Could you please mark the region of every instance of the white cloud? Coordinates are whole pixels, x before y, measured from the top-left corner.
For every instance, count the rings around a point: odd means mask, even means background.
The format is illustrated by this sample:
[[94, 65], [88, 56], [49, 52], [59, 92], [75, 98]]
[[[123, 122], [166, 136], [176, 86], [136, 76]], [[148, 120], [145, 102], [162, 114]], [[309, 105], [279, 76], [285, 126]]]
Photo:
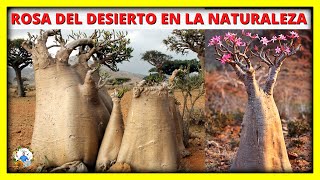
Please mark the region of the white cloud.
[[[192, 59], [197, 57], [195, 53], [190, 52], [186, 55], [177, 54], [173, 52], [168, 51], [166, 46], [161, 42], [170, 35], [172, 30], [166, 30], [160, 29], [158, 30], [128, 30], [128, 37], [130, 38], [131, 42], [130, 46], [133, 47], [134, 50], [132, 54], [133, 57], [130, 60], [130, 62], [124, 62], [118, 65], [119, 69], [122, 70], [142, 74], [148, 74], [148, 70], [153, 66], [141, 60], [141, 54], [149, 50], [157, 50], [169, 55], [173, 56], [174, 59]], [[40, 30], [10, 30], [9, 35], [9, 39], [23, 38], [28, 38], [27, 32], [30, 32], [32, 34], [38, 34]], [[64, 37], [71, 33], [71, 30], [61, 30]], [[89, 34], [93, 32], [93, 30], [80, 30]], [[48, 45], [53, 43], [54, 39], [50, 38], [47, 43]], [[49, 52], [54, 54], [57, 48], [52, 48]], [[75, 54], [77, 53], [72, 53]]]

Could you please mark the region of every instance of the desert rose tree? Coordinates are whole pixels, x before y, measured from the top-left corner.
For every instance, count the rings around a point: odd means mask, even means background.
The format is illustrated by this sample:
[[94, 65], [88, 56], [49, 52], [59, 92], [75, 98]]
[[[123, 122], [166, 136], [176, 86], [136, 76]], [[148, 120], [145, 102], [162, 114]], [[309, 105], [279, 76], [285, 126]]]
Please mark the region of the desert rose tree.
[[[283, 134], [281, 122], [278, 110], [273, 97], [274, 89], [278, 74], [283, 63], [287, 58], [293, 55], [299, 50], [301, 45], [294, 44], [299, 35], [295, 32], [291, 31], [286, 35], [281, 34], [273, 36], [269, 38], [265, 37], [259, 37], [258, 34], [253, 35], [249, 32], [242, 31], [240, 35], [228, 32], [224, 37], [218, 36], [213, 36], [209, 42], [209, 46], [213, 46], [220, 62], [224, 64], [229, 64], [234, 70], [239, 78], [245, 85], [248, 96], [248, 102], [242, 125], [242, 129], [239, 148], [235, 158], [231, 167], [231, 171], [238, 171], [242, 172], [247, 171], [278, 172], [287, 172], [292, 171], [288, 157]], [[255, 74], [259, 67], [255, 68], [252, 61], [259, 61], [266, 64], [269, 68], [268, 77], [264, 85], [260, 86], [257, 82]], [[253, 45], [253, 41], [258, 41], [259, 45]]]
[[[88, 36], [84, 33], [76, 33], [72, 32], [67, 39], [64, 39], [60, 30], [55, 29], [45, 31], [41, 30], [39, 35], [33, 35], [29, 34], [29, 40], [22, 43], [22, 45], [32, 56], [33, 65], [35, 73], [36, 93], [36, 107], [34, 128], [31, 145], [35, 158], [34, 164], [44, 164], [48, 166], [60, 166], [70, 169], [70, 166], [78, 166], [80, 161], [90, 169], [93, 169], [97, 158], [98, 151], [112, 108], [112, 102], [110, 97], [103, 88], [106, 81], [99, 76], [99, 66], [105, 65], [114, 70], [117, 70], [116, 63], [126, 60], [131, 57], [132, 49], [126, 46], [130, 43], [126, 37], [126, 33], [100, 30], [95, 30], [92, 35]], [[78, 64], [71, 66], [69, 63], [69, 57], [72, 52], [76, 52], [78, 59]], [[49, 37], [54, 38], [56, 44], [49, 46], [46, 45]], [[58, 48], [57, 52], [53, 55], [47, 50], [54, 47]], [[91, 58], [94, 62], [90, 67], [88, 62]]]

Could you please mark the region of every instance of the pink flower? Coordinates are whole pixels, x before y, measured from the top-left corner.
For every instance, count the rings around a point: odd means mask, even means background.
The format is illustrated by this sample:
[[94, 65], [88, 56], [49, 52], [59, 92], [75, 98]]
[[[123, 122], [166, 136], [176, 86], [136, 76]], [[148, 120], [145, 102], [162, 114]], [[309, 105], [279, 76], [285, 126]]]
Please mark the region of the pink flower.
[[299, 37], [298, 33], [294, 31], [290, 31], [289, 34], [290, 32], [290, 36], [288, 37], [293, 38], [299, 38]]
[[277, 40], [277, 36], [274, 35], [271, 40], [273, 43]]
[[260, 43], [261, 41], [263, 45], [268, 46], [266, 45], [270, 42], [266, 37], [262, 37], [260, 41]]
[[235, 33], [231, 33], [229, 32], [225, 34], [224, 40], [227, 40], [234, 41], [236, 34]]
[[235, 41], [234, 41], [236, 46], [243, 46], [242, 38], [236, 38]]
[[259, 39], [259, 35], [258, 34], [256, 34], [250, 37], [253, 39]]
[[221, 46], [222, 45], [221, 40], [221, 36], [216, 36], [212, 37], [208, 45], [209, 46], [215, 45], [218, 44]]
[[246, 36], [251, 37], [251, 32], [247, 32], [246, 35]]
[[287, 40], [285, 36], [282, 34], [280, 34], [278, 39], [281, 40]]
[[286, 54], [289, 54], [291, 52], [290, 48], [286, 46], [284, 50], [285, 55]]
[[225, 63], [230, 61], [231, 55], [232, 54], [224, 54], [220, 60], [222, 64], [226, 64]]
[[275, 50], [277, 54], [281, 53], [281, 48], [277, 46], [277, 48]]

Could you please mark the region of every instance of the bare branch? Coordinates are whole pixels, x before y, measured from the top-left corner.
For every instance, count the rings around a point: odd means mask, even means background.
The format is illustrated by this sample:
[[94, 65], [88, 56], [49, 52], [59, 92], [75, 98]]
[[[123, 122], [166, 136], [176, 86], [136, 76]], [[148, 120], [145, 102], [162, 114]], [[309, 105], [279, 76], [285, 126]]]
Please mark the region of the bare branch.
[[55, 47], [60, 47], [60, 45], [56, 44], [49, 46], [46, 48], [49, 49]]
[[274, 65], [270, 68], [268, 77], [266, 81], [266, 84], [264, 90], [266, 94], [271, 95], [273, 94], [273, 91], [277, 78], [279, 72], [282, 64], [286, 58], [287, 57], [294, 55], [296, 52], [300, 50], [301, 44], [300, 44], [288, 54], [283, 53], [277, 58], [276, 63], [275, 65]]
[[72, 50], [78, 47], [78, 46], [87, 45], [92, 45], [94, 44], [94, 40], [90, 38], [85, 38], [83, 39], [78, 39], [71, 42], [67, 44], [66, 43], [66, 48], [67, 48]]
[[240, 79], [243, 83], [246, 75], [245, 73], [237, 64], [233, 63], [229, 63], [232, 67], [236, 73], [239, 79]]
[[61, 34], [61, 30], [59, 29], [52, 29], [50, 30], [45, 31], [41, 30], [40, 31], [41, 37], [40, 35], [38, 39], [42, 41], [44, 42], [42, 43], [46, 43], [49, 36], [54, 36], [60, 34]]
[[29, 41], [23, 41], [21, 45], [27, 52], [32, 53], [32, 45], [31, 47]]
[[97, 87], [99, 89], [103, 88], [107, 83], [108, 82], [107, 79], [109, 78], [104, 78], [104, 79], [101, 77], [100, 77]]

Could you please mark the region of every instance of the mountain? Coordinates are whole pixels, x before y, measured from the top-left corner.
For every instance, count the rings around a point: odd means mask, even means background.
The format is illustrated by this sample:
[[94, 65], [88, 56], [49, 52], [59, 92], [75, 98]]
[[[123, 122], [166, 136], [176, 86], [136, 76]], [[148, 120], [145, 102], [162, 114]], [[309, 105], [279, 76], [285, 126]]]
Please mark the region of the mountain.
[[[108, 73], [111, 77], [109, 78], [129, 78], [132, 80], [126, 83], [125, 84], [125, 85], [141, 81], [145, 75], [144, 75], [133, 73], [126, 71], [119, 71], [115, 72], [110, 70], [109, 68], [103, 67], [104, 70], [108, 72]], [[22, 70], [22, 77], [28, 79], [28, 81], [25, 81], [25, 85], [26, 84], [33, 86], [35, 85], [34, 78], [34, 72], [32, 67], [27, 67]], [[16, 85], [15, 74], [14, 70], [10, 67], [8, 67], [7, 74], [7, 79], [11, 84]], [[72, 63], [69, 64], [74, 64], [75, 58], [72, 57], [70, 58]]]

